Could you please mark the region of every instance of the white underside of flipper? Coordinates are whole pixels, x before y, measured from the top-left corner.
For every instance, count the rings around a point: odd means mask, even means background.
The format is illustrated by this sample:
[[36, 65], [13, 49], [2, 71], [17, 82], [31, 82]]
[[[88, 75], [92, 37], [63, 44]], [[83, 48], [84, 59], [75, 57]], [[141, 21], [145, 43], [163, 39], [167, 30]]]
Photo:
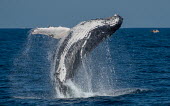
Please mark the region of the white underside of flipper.
[[67, 36], [70, 31], [70, 28], [64, 27], [49, 27], [47, 28], [37, 28], [32, 31], [31, 34], [38, 34], [47, 35], [54, 38], [59, 39], [64, 37]]

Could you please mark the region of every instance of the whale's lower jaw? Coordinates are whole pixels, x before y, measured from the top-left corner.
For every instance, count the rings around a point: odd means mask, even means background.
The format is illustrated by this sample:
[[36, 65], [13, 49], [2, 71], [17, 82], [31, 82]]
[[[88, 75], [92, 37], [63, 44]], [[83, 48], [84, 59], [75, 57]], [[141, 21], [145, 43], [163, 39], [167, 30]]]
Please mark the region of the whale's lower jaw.
[[64, 84], [68, 80], [73, 78], [76, 73], [77, 69], [80, 65], [82, 60], [86, 54], [87, 54], [94, 49], [97, 45], [108, 37], [112, 35], [115, 31], [119, 29], [122, 23], [123, 19], [119, 16], [116, 15], [108, 19], [91, 20], [89, 21], [83, 22], [72, 28], [69, 33], [66, 37], [62, 39], [63, 41], [60, 46], [56, 57], [57, 58], [56, 65], [56, 74], [55, 72], [56, 80], [57, 80], [60, 92], [64, 94], [62, 95], [66, 95], [69, 91], [69, 87]]

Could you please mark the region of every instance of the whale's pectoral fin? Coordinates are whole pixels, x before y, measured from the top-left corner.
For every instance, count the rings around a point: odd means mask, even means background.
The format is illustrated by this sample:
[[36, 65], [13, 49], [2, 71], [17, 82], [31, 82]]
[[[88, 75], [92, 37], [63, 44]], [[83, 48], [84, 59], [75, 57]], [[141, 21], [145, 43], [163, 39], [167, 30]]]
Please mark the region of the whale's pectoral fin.
[[62, 27], [49, 27], [47, 28], [37, 28], [32, 31], [31, 34], [40, 34], [45, 35], [58, 39], [62, 38], [66, 36], [67, 36], [70, 31], [70, 28]]

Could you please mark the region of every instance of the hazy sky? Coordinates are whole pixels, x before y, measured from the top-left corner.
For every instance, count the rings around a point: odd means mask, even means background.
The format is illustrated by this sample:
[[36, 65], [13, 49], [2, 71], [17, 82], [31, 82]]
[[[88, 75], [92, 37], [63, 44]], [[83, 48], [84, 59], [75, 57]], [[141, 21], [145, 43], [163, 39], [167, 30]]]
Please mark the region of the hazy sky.
[[60, 26], [71, 27], [75, 25], [81, 21], [98, 18], [102, 18], [114, 15], [116, 13], [120, 15], [124, 18], [124, 22], [122, 27], [170, 27], [170, 0], [0, 0], [0, 28], [30, 28], [39, 27], [56, 26]]

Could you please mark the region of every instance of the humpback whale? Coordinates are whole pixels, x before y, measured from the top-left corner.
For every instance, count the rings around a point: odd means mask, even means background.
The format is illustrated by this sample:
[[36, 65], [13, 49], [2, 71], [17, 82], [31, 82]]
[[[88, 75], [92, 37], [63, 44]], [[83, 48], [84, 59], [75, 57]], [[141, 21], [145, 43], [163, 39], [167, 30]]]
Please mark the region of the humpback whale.
[[123, 21], [123, 18], [118, 15], [114, 15], [114, 16], [108, 18], [94, 19], [86, 21], [84, 21], [76, 25], [75, 27], [71, 28], [60, 27], [54, 28], [42, 28], [36, 29], [31, 33], [34, 34], [42, 34], [46, 35], [59, 39], [61, 38], [61, 42], [59, 47], [55, 56], [56, 65], [55, 66], [55, 79], [57, 83], [58, 81], [59, 91], [64, 95], [65, 95], [69, 92], [69, 88], [68, 87], [64, 85], [64, 83], [73, 78], [78, 68], [81, 64], [83, 58], [91, 51], [101, 42], [112, 35], [114, 32], [120, 28]]

